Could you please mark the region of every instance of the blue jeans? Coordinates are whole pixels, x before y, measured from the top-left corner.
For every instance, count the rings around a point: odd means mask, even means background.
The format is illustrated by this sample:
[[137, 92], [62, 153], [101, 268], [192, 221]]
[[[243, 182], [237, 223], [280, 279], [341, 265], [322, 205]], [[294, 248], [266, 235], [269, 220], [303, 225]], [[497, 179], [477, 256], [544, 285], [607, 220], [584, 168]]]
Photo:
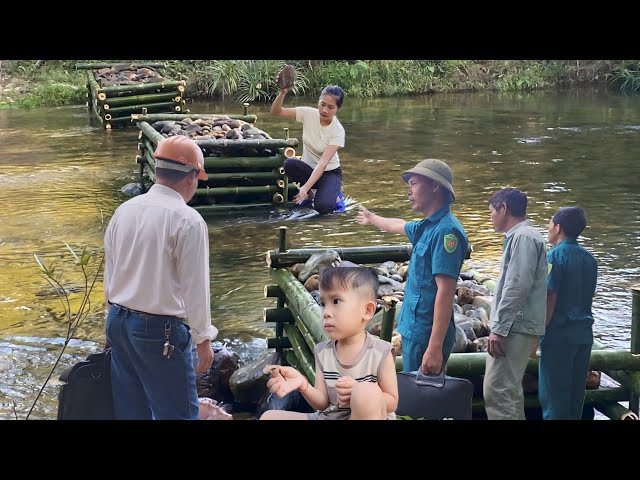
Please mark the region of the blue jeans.
[[[337, 199], [341, 191], [342, 181], [342, 177], [341, 168], [339, 167], [333, 170], [325, 171], [312, 188], [317, 189], [313, 205], [315, 210], [322, 214], [327, 214], [332, 212], [336, 207]], [[302, 185], [307, 182], [313, 172], [313, 168], [302, 161], [295, 158], [287, 158], [284, 164], [285, 172], [289, 179], [294, 182], [298, 182]]]
[[[107, 319], [106, 338], [111, 347], [111, 376], [115, 418], [130, 420], [173, 419], [198, 420], [198, 401], [194, 367], [192, 361], [191, 337], [187, 325], [176, 317], [146, 314], [117, 305], [111, 305]], [[163, 354], [165, 339], [165, 327], [170, 328], [169, 341], [174, 347], [172, 355], [167, 359]]]

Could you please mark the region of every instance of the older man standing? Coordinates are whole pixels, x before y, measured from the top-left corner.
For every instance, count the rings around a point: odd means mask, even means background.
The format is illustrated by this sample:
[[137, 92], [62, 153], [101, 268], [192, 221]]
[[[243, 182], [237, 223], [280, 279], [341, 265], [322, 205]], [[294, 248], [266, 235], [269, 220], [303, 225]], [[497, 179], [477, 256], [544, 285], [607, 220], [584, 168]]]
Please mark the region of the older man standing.
[[491, 327], [483, 388], [485, 410], [489, 420], [525, 420], [522, 381], [531, 350], [545, 330], [547, 283], [547, 266], [546, 245], [542, 236], [526, 219], [527, 195], [514, 188], [504, 188], [494, 193], [488, 202], [493, 226], [496, 232], [505, 234], [504, 252], [501, 259], [501, 267], [491, 311]]
[[[147, 193], [129, 200], [118, 207], [110, 221], [105, 234], [105, 259], [104, 286], [108, 312], [106, 332], [107, 342], [111, 347], [111, 371], [115, 419], [198, 419], [198, 403], [195, 373], [207, 372], [213, 361], [211, 343], [218, 331], [211, 323], [209, 276], [209, 251], [207, 226], [199, 213], [187, 205], [196, 191], [199, 179], [207, 179], [202, 151], [194, 141], [184, 136], [173, 136], [160, 141], [155, 152], [156, 166], [156, 182]], [[196, 342], [199, 362], [194, 372], [191, 345], [192, 339]]]
[[401, 219], [380, 217], [363, 207], [355, 220], [362, 225], [371, 224], [387, 232], [405, 234], [413, 245], [404, 298], [399, 317], [397, 330], [402, 335], [402, 348], [403, 370], [409, 372], [420, 369], [424, 373], [438, 374], [444, 368], [455, 343], [455, 327], [452, 317], [452, 308], [458, 277], [467, 252], [468, 242], [464, 229], [450, 209], [450, 204], [455, 200], [452, 171], [445, 162], [435, 159], [427, 159], [420, 162], [413, 168], [404, 172], [402, 176], [408, 187], [408, 198], [413, 211], [421, 213], [425, 218], [418, 221], [407, 222]]

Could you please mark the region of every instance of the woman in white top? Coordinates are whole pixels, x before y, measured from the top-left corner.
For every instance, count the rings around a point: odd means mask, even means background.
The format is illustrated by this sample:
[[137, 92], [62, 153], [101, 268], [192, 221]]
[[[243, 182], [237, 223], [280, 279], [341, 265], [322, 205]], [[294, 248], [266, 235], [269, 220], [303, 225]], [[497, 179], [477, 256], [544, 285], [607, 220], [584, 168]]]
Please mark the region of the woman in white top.
[[[273, 103], [270, 111], [272, 115], [294, 118], [303, 125], [303, 149], [301, 159], [293, 158], [286, 159], [284, 166], [286, 174], [290, 180], [302, 184], [298, 193], [293, 200], [302, 205], [313, 202], [313, 207], [321, 214], [326, 214], [336, 210], [338, 202], [342, 203], [341, 187], [342, 179], [338, 149], [345, 146], [345, 131], [336, 116], [343, 103], [344, 95], [342, 88], [336, 85], [328, 85], [321, 93], [318, 104], [318, 108], [306, 107], [283, 108], [282, 103], [289, 89], [283, 87]], [[315, 199], [310, 193], [311, 189], [316, 189]]]

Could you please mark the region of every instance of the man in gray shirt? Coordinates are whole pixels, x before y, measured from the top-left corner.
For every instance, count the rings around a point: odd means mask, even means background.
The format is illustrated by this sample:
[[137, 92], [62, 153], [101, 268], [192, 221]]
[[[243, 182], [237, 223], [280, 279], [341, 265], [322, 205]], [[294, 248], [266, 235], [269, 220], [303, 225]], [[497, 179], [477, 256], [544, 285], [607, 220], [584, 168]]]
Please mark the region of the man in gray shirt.
[[488, 202], [493, 226], [496, 232], [505, 234], [504, 250], [501, 260], [501, 269], [491, 310], [491, 328], [483, 389], [485, 408], [488, 420], [525, 420], [522, 381], [531, 350], [536, 344], [539, 335], [543, 335], [545, 330], [547, 265], [546, 246], [543, 237], [526, 218], [527, 196], [516, 188], [506, 188], [495, 192]]

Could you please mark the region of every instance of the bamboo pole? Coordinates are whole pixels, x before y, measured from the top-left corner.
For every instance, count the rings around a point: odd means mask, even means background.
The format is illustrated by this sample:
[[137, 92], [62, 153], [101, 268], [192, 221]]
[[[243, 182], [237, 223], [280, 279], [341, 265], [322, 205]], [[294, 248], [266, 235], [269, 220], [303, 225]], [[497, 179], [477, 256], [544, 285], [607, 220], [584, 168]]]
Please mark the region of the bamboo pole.
[[233, 120], [241, 120], [250, 123], [255, 123], [257, 119], [257, 115], [211, 114], [197, 114], [193, 113], [187, 114], [166, 114], [159, 113], [155, 114], [149, 114], [145, 115], [141, 114], [136, 114], [134, 119], [131, 121], [144, 121], [148, 122], [163, 121], [167, 121], [171, 120], [178, 121], [186, 119], [199, 119], [215, 121], [229, 118]]
[[205, 169], [208, 173], [223, 172], [229, 170], [240, 170], [245, 171], [248, 169], [260, 170], [277, 168], [281, 166], [284, 160], [282, 156], [273, 156], [271, 157], [205, 157], [204, 162]]
[[[293, 317], [295, 326], [298, 330], [303, 338], [305, 342], [311, 351], [312, 353], [317, 343], [308, 329], [304, 323], [300, 319], [300, 317], [294, 314]], [[316, 364], [313, 360], [312, 365]]]
[[110, 98], [108, 103], [110, 108], [123, 106], [162, 102], [171, 101], [175, 103], [182, 101], [181, 93], [176, 91], [175, 92], [152, 94], [117, 97]]
[[286, 295], [287, 305], [295, 311], [306, 326], [316, 342], [324, 341], [329, 339], [322, 325], [321, 308], [300, 282], [294, 277], [292, 273], [284, 269], [271, 269], [270, 274]]
[[[631, 288], [632, 292], [632, 308], [631, 331], [630, 350], [632, 354], [640, 354], [640, 287], [636, 286]], [[629, 400], [629, 406], [631, 411], [638, 415], [640, 412], [640, 396], [637, 391], [631, 393]]]
[[194, 198], [215, 198], [221, 196], [226, 196], [230, 195], [235, 196], [242, 196], [262, 194], [271, 194], [277, 192], [278, 188], [273, 185], [263, 185], [261, 186], [250, 186], [228, 187], [198, 188], [194, 194]]
[[293, 144], [297, 145], [297, 139], [291, 139], [287, 140], [279, 139], [264, 139], [260, 140], [252, 139], [235, 139], [237, 140], [226, 139], [196, 138], [195, 140], [201, 148], [218, 149], [250, 148], [259, 149], [272, 149], [277, 150], [277, 148]]
[[280, 226], [278, 230], [279, 232], [278, 251], [281, 252], [285, 253], [287, 250], [287, 230], [288, 230], [286, 226]]
[[171, 102], [163, 102], [144, 104], [131, 105], [127, 105], [119, 107], [112, 108], [109, 105], [108, 111], [113, 115], [126, 115], [127, 120], [131, 122], [131, 112], [138, 111], [146, 107], [149, 110], [166, 110], [174, 108], [175, 102]]
[[119, 64], [109, 63], [76, 63], [76, 69], [96, 69], [107, 68], [120, 67], [118, 68], [127, 67], [132, 69], [143, 68], [164, 68], [166, 64], [160, 63], [149, 62], [151, 63], [130, 64], [124, 63]]
[[211, 173], [207, 172], [209, 178], [208, 178], [207, 182], [221, 182], [225, 181], [232, 182], [242, 182], [240, 181], [255, 183], [260, 183], [266, 181], [270, 181], [269, 185], [273, 185], [273, 182], [280, 177], [275, 170], [268, 172], [237, 172], [215, 173]]
[[159, 133], [148, 123], [144, 121], [142, 121], [137, 124], [142, 133], [148, 137], [156, 146], [159, 142], [165, 138]]
[[248, 111], [249, 103], [245, 102], [244, 104], [243, 102], [243, 113], [245, 116], [248, 115]]
[[[608, 375], [613, 379], [625, 387], [629, 390], [630, 394], [635, 395], [640, 395], [640, 371], [616, 370], [606, 370], [603, 372]], [[633, 410], [632, 408], [629, 409]]]
[[[589, 370], [602, 371], [631, 370], [635, 371], [640, 370], [640, 356], [636, 356], [625, 350], [593, 350], [592, 349]], [[465, 376], [484, 375], [486, 358], [488, 354], [484, 352], [476, 353], [452, 353], [447, 364], [446, 373], [453, 376]], [[538, 359], [529, 359], [526, 369], [527, 373], [537, 374], [538, 370]], [[396, 370], [402, 371], [402, 356], [396, 356]], [[640, 372], [636, 372], [640, 378]]]
[[[328, 249], [334, 250], [339, 254], [341, 259], [360, 264], [373, 263], [382, 263], [390, 260], [398, 262], [406, 261], [410, 259], [412, 250], [412, 244], [397, 246], [353, 247], [338, 248], [334, 247], [296, 249], [291, 249], [284, 253], [273, 250], [268, 251], [266, 257], [267, 265], [273, 268], [289, 267], [297, 263], [304, 263], [315, 253], [322, 252]], [[290, 183], [289, 188], [295, 184]]]
[[291, 343], [293, 352], [298, 360], [298, 363], [301, 369], [300, 372], [307, 377], [307, 379], [315, 378], [314, 366], [314, 361], [312, 353], [309, 350], [299, 330], [294, 326], [289, 324], [285, 324], [284, 327], [285, 332]]
[[290, 309], [286, 308], [263, 308], [263, 322], [288, 323], [293, 324], [295, 321], [294, 317]]
[[[291, 349], [292, 345], [288, 337], [273, 337], [267, 339], [267, 349], [275, 348], [277, 351], [281, 352], [285, 349]], [[295, 352], [293, 355], [295, 359]]]
[[100, 93], [103, 93], [100, 86], [97, 81], [93, 72], [91, 71], [87, 71], [87, 80], [91, 87], [91, 89], [96, 99], [100, 99], [99, 96]]
[[177, 81], [169, 81], [151, 82], [145, 83], [124, 85], [102, 86], [100, 87], [100, 91], [106, 93], [108, 98], [111, 94], [120, 94], [119, 96], [129, 93], [136, 93], [156, 91], [160, 91], [185, 85], [187, 83], [183, 80]]
[[638, 416], [633, 412], [619, 403], [618, 402], [608, 403], [600, 402], [602, 403], [596, 403], [592, 406], [612, 420], [638, 420]]
[[[626, 400], [625, 396], [629, 394], [625, 388], [619, 387], [607, 388], [609, 387], [602, 387], [596, 390], [585, 390], [585, 400], [584, 404], [593, 406], [597, 404], [605, 403], [606, 404]], [[524, 395], [524, 405], [525, 409], [538, 408], [540, 407], [538, 396], [534, 394], [535, 395]], [[479, 413], [484, 411], [484, 400], [480, 397], [475, 397], [472, 401], [472, 411], [475, 413]]]
[[395, 320], [395, 316], [396, 306], [392, 305], [388, 308], [384, 307], [383, 315], [381, 323], [380, 339], [390, 342], [392, 337], [394, 320]]
[[259, 210], [268, 210], [273, 208], [273, 204], [269, 202], [270, 203], [234, 203], [210, 205], [195, 205], [192, 207], [203, 216], [232, 215], [236, 215], [244, 213], [249, 214]]

